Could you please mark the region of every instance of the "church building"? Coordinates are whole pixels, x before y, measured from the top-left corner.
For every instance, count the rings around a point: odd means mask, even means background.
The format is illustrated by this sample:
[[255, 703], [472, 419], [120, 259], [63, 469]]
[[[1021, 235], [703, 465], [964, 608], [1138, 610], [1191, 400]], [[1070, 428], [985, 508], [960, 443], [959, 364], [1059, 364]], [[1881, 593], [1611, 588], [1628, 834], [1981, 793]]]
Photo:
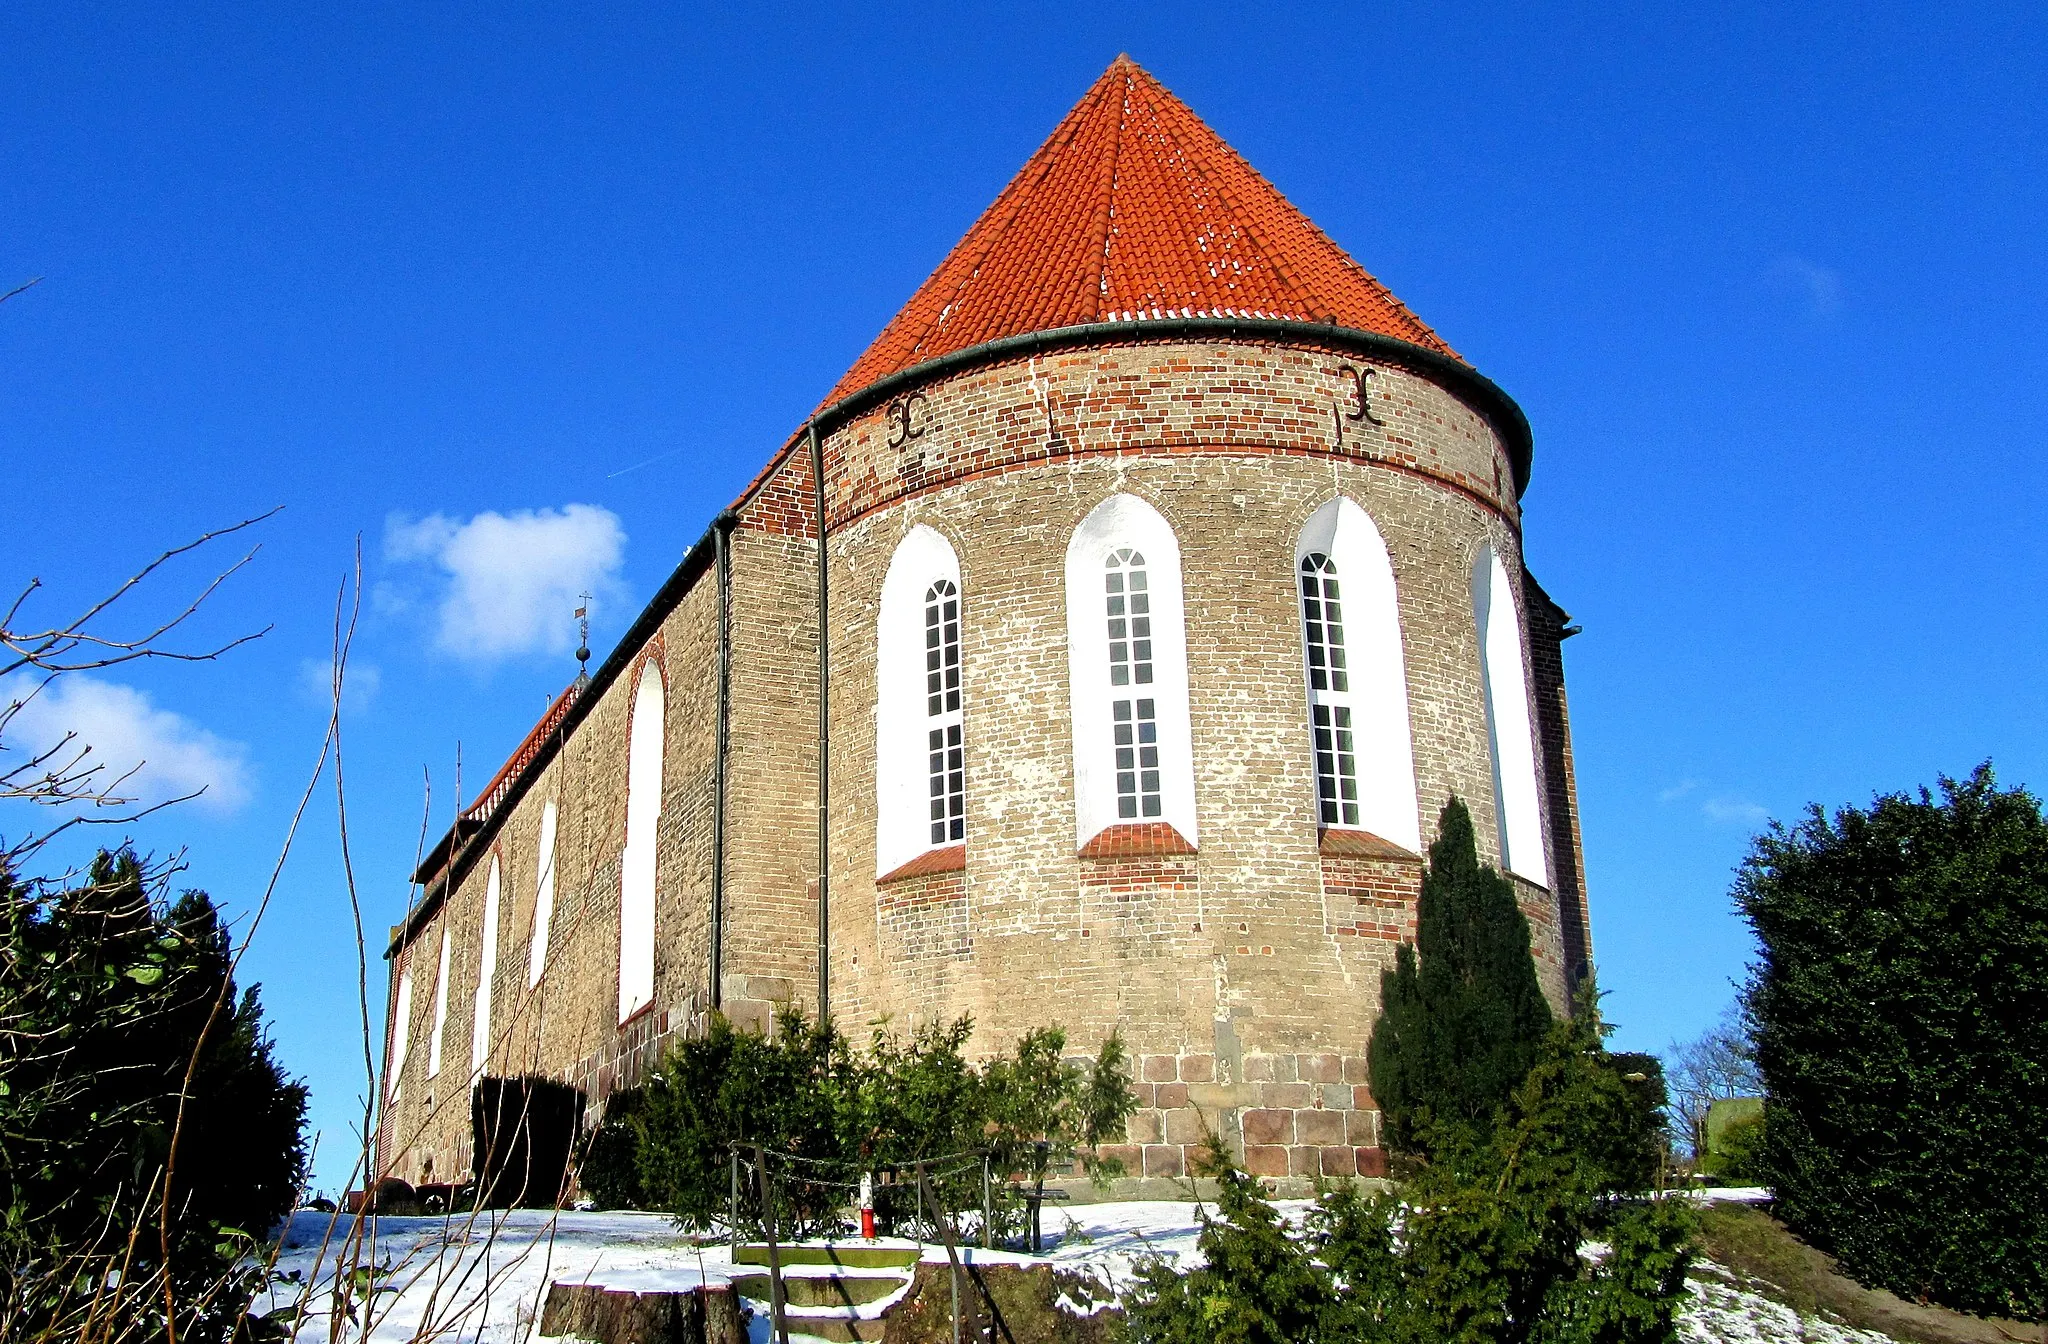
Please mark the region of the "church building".
[[1561, 1012], [1591, 953], [1560, 646], [1575, 629], [1524, 567], [1522, 498], [1531, 470], [1531, 432], [1521, 410], [1148, 74], [1120, 56], [679, 566], [600, 666], [568, 687], [417, 871], [420, 895], [393, 937], [378, 1171], [419, 1184], [469, 1175], [470, 1093], [484, 1076], [546, 1075], [583, 1089], [592, 1112], [715, 1014], [766, 1031], [785, 1004], [828, 1015], [852, 1035], [973, 1014], [973, 1051], [996, 1053], [1035, 1025], [1063, 1025], [1077, 1054], [1119, 1029], [1133, 1054], [1139, 1105], [1120, 1153], [1135, 1176], [1181, 1176], [1208, 1127], [1226, 1136], [1260, 1176], [1375, 1175], [1385, 1168], [1364, 1062], [1383, 970], [1414, 929], [1424, 850], [1451, 795], [1470, 805], [1483, 857], [1513, 878], [1550, 1005]]

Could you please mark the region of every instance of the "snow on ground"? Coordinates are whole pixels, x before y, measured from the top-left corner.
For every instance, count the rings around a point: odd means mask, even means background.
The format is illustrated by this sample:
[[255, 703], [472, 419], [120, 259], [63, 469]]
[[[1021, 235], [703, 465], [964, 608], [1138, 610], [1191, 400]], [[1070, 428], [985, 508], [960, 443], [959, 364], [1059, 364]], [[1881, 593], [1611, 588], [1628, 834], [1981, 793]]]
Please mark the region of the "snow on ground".
[[[683, 1234], [668, 1216], [654, 1214], [517, 1211], [505, 1213], [377, 1220], [374, 1256], [353, 1256], [349, 1263], [376, 1266], [344, 1277], [360, 1290], [367, 1278], [375, 1290], [369, 1311], [372, 1344], [432, 1338], [450, 1344], [531, 1344], [549, 1283], [562, 1279], [646, 1292], [728, 1280], [736, 1271], [726, 1244]], [[1129, 1201], [1046, 1210], [1045, 1233], [1052, 1246], [1042, 1258], [963, 1247], [963, 1256], [979, 1263], [1050, 1263], [1059, 1269], [1086, 1274], [1113, 1290], [1130, 1282], [1140, 1261], [1162, 1255], [1184, 1270], [1199, 1265], [1197, 1204]], [[1702, 1263], [1690, 1287], [1694, 1299], [1679, 1321], [1683, 1344], [1888, 1344], [1887, 1337], [1807, 1317], [1741, 1288], [1718, 1267]], [[273, 1294], [268, 1310], [304, 1305], [297, 1338], [307, 1344], [328, 1339], [336, 1265], [350, 1221], [302, 1211], [290, 1223], [276, 1268], [294, 1279]], [[1309, 1206], [1307, 1201], [1278, 1201], [1277, 1210], [1297, 1224]], [[363, 1308], [357, 1306], [347, 1338], [362, 1340]], [[927, 1246], [922, 1259], [945, 1264], [944, 1246]], [[766, 1321], [756, 1317], [754, 1335], [765, 1340]]]

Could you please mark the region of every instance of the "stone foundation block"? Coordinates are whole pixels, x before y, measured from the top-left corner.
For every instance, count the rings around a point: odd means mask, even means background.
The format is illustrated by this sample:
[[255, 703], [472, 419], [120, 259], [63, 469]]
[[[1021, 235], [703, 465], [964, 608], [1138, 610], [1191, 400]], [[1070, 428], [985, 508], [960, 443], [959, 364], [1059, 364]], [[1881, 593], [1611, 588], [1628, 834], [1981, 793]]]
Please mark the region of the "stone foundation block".
[[1325, 1147], [1320, 1150], [1321, 1174], [1325, 1176], [1351, 1176], [1356, 1174], [1356, 1158], [1354, 1149], [1347, 1146]]
[[1362, 1147], [1354, 1150], [1358, 1175], [1369, 1177], [1385, 1177], [1387, 1173], [1386, 1155], [1384, 1149], [1377, 1147]]
[[1148, 1177], [1178, 1177], [1184, 1174], [1183, 1150], [1177, 1144], [1146, 1145], [1143, 1150], [1144, 1174]]
[[1326, 1110], [1302, 1110], [1295, 1113], [1294, 1120], [1296, 1142], [1320, 1147], [1341, 1145], [1347, 1142], [1345, 1112]]
[[1355, 1111], [1346, 1112], [1346, 1141], [1354, 1147], [1375, 1147], [1379, 1141], [1377, 1112]]
[[1300, 1081], [1319, 1084], [1330, 1083], [1339, 1083], [1343, 1081], [1342, 1059], [1340, 1055], [1325, 1053], [1299, 1055]]
[[1215, 1062], [1213, 1054], [1186, 1055], [1179, 1060], [1179, 1073], [1181, 1081], [1191, 1083], [1207, 1083], [1213, 1081], [1215, 1074]]
[[1140, 1061], [1140, 1076], [1143, 1081], [1153, 1083], [1171, 1082], [1177, 1079], [1177, 1059], [1170, 1055], [1144, 1055]]
[[1261, 1085], [1260, 1100], [1262, 1106], [1269, 1108], [1301, 1109], [1313, 1104], [1314, 1090], [1311, 1085], [1298, 1082], [1275, 1082]]
[[1164, 1112], [1164, 1142], [1175, 1145], [1198, 1146], [1205, 1142], [1206, 1132], [1202, 1117], [1198, 1111], [1190, 1107]]
[[[1291, 1144], [1294, 1140], [1294, 1113], [1284, 1109], [1256, 1109], [1241, 1112], [1241, 1121], [1245, 1147]], [[1283, 1171], [1262, 1174], [1287, 1174]]]
[[1245, 1146], [1245, 1164], [1248, 1175], [1270, 1177], [1285, 1176], [1289, 1174], [1289, 1148], [1277, 1145]]
[[1186, 1107], [1189, 1099], [1188, 1084], [1174, 1082], [1158, 1084], [1155, 1093], [1155, 1104], [1158, 1109], [1168, 1111]]
[[1369, 1063], [1367, 1058], [1358, 1056], [1344, 1056], [1343, 1061], [1343, 1081], [1350, 1084], [1362, 1085], [1369, 1083]]
[[1128, 1141], [1135, 1144], [1157, 1143], [1162, 1141], [1164, 1120], [1161, 1112], [1154, 1110], [1141, 1110], [1134, 1113], [1127, 1122], [1126, 1127]]

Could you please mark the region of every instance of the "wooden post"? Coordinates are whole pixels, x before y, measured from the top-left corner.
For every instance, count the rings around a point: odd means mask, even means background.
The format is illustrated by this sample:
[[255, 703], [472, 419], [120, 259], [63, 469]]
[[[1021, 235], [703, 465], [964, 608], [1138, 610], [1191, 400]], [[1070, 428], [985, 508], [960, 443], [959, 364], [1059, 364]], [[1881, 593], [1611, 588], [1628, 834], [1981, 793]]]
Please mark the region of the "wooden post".
[[984, 1249], [992, 1249], [992, 1206], [991, 1183], [991, 1156], [985, 1152], [982, 1167], [982, 1244]]
[[763, 1146], [756, 1144], [754, 1148], [758, 1164], [771, 1283], [771, 1318], [778, 1344], [789, 1344], [789, 1337], [779, 1251], [775, 1228], [776, 1221], [771, 1179]]
[[951, 1273], [953, 1344], [961, 1344], [961, 1322], [960, 1289], [961, 1266], [957, 1250], [956, 1237], [950, 1216], [942, 1213], [935, 1189], [930, 1188], [925, 1162], [918, 1162], [916, 1168], [921, 1193], [929, 1190], [935, 1219], [940, 1229], [948, 1255]]

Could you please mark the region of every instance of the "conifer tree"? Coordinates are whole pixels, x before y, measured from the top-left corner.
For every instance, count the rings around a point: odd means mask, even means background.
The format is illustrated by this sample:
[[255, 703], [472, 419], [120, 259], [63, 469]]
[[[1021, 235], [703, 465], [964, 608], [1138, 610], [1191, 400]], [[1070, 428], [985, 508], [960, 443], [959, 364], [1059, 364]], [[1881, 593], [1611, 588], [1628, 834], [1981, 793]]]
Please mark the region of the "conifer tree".
[[1369, 1046], [1370, 1081], [1392, 1146], [1413, 1150], [1432, 1124], [1483, 1126], [1527, 1073], [1552, 1020], [1531, 959], [1529, 930], [1509, 879], [1479, 861], [1470, 813], [1455, 795], [1445, 804], [1422, 884], [1415, 944], [1398, 947], [1394, 969], [1382, 973], [1381, 1008]]

